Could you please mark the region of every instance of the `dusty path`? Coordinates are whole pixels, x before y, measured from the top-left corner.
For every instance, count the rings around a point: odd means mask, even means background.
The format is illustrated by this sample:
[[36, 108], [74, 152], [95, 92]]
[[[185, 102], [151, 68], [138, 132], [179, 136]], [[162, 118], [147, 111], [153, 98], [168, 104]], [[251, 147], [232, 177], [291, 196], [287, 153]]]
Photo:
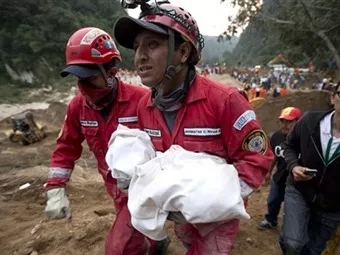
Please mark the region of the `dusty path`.
[[[54, 221], [48, 220], [44, 215], [44, 210], [46, 199], [43, 187], [46, 180], [50, 156], [54, 148], [56, 139], [66, 110], [66, 105], [59, 103], [54, 103], [47, 109], [33, 110], [37, 120], [48, 124], [48, 136], [42, 142], [24, 147], [10, 142], [0, 134], [0, 255], [26, 255], [30, 254], [63, 255], [98, 255], [103, 254], [104, 238], [114, 219], [114, 211], [111, 200], [106, 193], [100, 177], [96, 169], [95, 159], [85, 146], [84, 152], [75, 169], [68, 189], [73, 211], [72, 221], [68, 222], [64, 220]], [[232, 255], [279, 255], [278, 241], [278, 230], [274, 230], [263, 232], [256, 230], [256, 224], [266, 210], [266, 199], [269, 187], [263, 187], [260, 191], [253, 194], [250, 199], [248, 210], [252, 218], [248, 221], [242, 222], [240, 232], [237, 238], [235, 247]], [[261, 113], [264, 117], [262, 125], [275, 129], [275, 123], [270, 122], [272, 118], [266, 118], [267, 114], [273, 116], [271, 112], [276, 112], [284, 103], [274, 104], [266, 106], [267, 110]], [[179, 255], [184, 253], [182, 246], [175, 237], [173, 233], [171, 223], [168, 224], [171, 240], [170, 255]], [[228, 75], [211, 77], [225, 84], [241, 85]], [[11, 127], [5, 120], [1, 121], [1, 116], [11, 113], [5, 110], [11, 108], [0, 106], [0, 112], [5, 114], [0, 116], [0, 132]], [[19, 190], [20, 186], [27, 183], [31, 184], [27, 189]], [[293, 97], [294, 103], [298, 102], [300, 97]], [[312, 99], [307, 101], [311, 103], [317, 101]], [[41, 104], [43, 108], [47, 105]], [[318, 105], [314, 107], [322, 107]]]

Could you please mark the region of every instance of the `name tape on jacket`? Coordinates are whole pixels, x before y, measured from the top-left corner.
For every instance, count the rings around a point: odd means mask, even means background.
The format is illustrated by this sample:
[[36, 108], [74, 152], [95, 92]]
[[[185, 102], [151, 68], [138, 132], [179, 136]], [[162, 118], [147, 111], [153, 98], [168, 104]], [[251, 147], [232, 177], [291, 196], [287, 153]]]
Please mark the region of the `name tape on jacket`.
[[96, 127], [98, 126], [98, 122], [97, 121], [81, 120], [80, 121], [81, 126], [90, 127]]
[[189, 136], [217, 136], [221, 134], [221, 128], [184, 128], [184, 135]]
[[118, 118], [118, 123], [127, 123], [136, 122], [138, 121], [138, 117], [136, 116], [131, 116], [129, 117], [122, 117]]
[[144, 128], [144, 131], [151, 137], [161, 137], [161, 130], [154, 129]]

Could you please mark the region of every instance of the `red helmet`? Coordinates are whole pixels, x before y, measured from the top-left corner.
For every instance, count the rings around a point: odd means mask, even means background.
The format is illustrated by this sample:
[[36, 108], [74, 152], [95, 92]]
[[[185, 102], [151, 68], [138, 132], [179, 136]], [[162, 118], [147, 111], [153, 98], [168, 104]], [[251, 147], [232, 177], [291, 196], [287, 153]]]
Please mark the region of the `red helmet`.
[[157, 4], [155, 5], [150, 5], [151, 8], [141, 13], [139, 20], [129, 17], [121, 17], [117, 22], [114, 29], [116, 39], [122, 46], [133, 49], [133, 42], [140, 30], [142, 28], [163, 34], [169, 34], [164, 27], [171, 29], [181, 34], [184, 40], [191, 42], [194, 47], [194, 52], [189, 60], [190, 63], [195, 64], [200, 60], [202, 48], [204, 47], [204, 39], [199, 30], [197, 23], [190, 13], [181, 8], [168, 3]]
[[195, 54], [193, 54], [191, 61], [194, 65], [200, 60], [201, 56], [201, 51], [203, 47], [203, 38], [199, 31], [199, 29], [196, 21], [189, 12], [180, 7], [171, 4], [165, 3], [160, 5], [160, 7], [163, 11], [163, 15], [157, 14], [159, 13], [153, 14], [148, 14], [141, 19], [147, 21], [165, 26], [174, 30], [181, 34], [186, 41], [190, 41], [193, 45], [195, 49]]
[[114, 42], [109, 34], [102, 30], [98, 28], [92, 27], [89, 27], [80, 29], [73, 34], [69, 39], [66, 48], [66, 65], [92, 64], [104, 64], [110, 62], [114, 57], [120, 61], [121, 61], [121, 57], [119, 52]]

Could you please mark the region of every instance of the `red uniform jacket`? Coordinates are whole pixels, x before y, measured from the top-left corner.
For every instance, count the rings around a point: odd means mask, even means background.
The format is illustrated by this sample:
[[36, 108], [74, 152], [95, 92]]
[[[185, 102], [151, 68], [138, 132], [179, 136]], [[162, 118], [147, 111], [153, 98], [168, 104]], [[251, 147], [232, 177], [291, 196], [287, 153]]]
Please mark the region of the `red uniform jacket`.
[[[117, 91], [117, 96], [109, 116], [107, 120], [104, 119], [101, 113], [90, 108], [87, 104], [82, 94], [79, 94], [73, 98], [68, 107], [67, 112], [60, 135], [57, 141], [57, 145], [52, 156], [46, 190], [56, 187], [62, 187], [66, 185], [71, 175], [76, 160], [81, 156], [82, 150], [82, 143], [85, 139], [90, 149], [97, 159], [99, 173], [101, 174], [107, 186], [109, 185], [107, 175], [108, 171], [108, 167], [105, 160], [105, 156], [108, 148], [108, 142], [112, 134], [120, 123], [131, 128], [138, 128], [137, 107], [139, 101], [147, 92], [147, 90], [136, 86], [128, 85], [119, 80]], [[111, 196], [115, 196], [112, 192], [112, 182], [109, 188], [107, 187]]]
[[249, 194], [253, 189], [257, 189], [261, 184], [270, 167], [273, 156], [266, 136], [262, 130], [253, 110], [249, 104], [245, 96], [235, 88], [220, 84], [200, 76], [196, 76], [189, 89], [183, 105], [178, 112], [174, 128], [172, 133], [169, 131], [162, 112], [152, 106], [151, 93], [142, 98], [138, 107], [138, 115], [140, 128], [149, 134], [157, 151], [165, 151], [173, 144], [177, 144], [190, 151], [211, 153], [225, 158], [227, 162], [234, 165], [238, 171], [240, 176], [242, 189]]

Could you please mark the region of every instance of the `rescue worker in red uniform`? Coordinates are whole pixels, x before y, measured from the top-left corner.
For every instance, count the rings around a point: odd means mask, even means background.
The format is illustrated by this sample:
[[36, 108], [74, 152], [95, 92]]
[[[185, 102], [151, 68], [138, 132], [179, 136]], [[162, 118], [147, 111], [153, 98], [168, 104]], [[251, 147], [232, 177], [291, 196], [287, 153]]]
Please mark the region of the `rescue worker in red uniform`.
[[131, 128], [136, 128], [138, 123], [137, 112], [137, 106], [140, 99], [147, 93], [146, 89], [126, 84], [115, 78], [117, 61], [121, 61], [121, 57], [110, 35], [100, 29], [89, 27], [78, 30], [70, 37], [66, 47], [66, 60], [67, 66], [61, 73], [62, 77], [72, 74], [78, 77], [78, 87], [81, 93], [74, 97], [69, 104], [61, 132], [57, 141], [57, 145], [53, 153], [46, 187], [48, 200], [45, 212], [51, 218], [71, 218], [70, 204], [65, 189], [70, 178], [76, 160], [82, 155], [82, 143], [85, 139], [96, 158], [99, 172], [102, 176], [108, 192], [113, 199], [116, 212], [116, 219], [106, 239], [105, 250], [105, 255], [128, 255], [153, 254], [155, 245], [154, 241], [148, 239], [132, 227], [130, 219], [130, 214], [127, 208], [127, 195], [118, 188], [119, 183], [108, 174], [108, 167], [105, 161], [105, 157], [108, 147], [108, 142], [119, 123]]
[[[196, 74], [195, 67], [199, 60], [204, 43], [196, 22], [189, 12], [168, 3], [144, 4], [139, 19], [128, 17], [121, 17], [115, 25], [114, 31], [117, 42], [126, 48], [135, 49], [135, 67], [141, 79], [142, 83], [152, 89], [139, 103], [138, 112], [140, 128], [149, 134], [156, 149], [165, 152], [172, 144], [177, 144], [190, 151], [211, 153], [225, 158], [229, 164], [233, 164], [239, 173], [242, 195], [245, 199], [260, 186], [270, 167], [274, 155], [268, 145], [267, 137], [261, 128], [253, 110], [243, 93], [236, 88], [223, 85]], [[170, 219], [175, 221], [175, 232], [177, 236], [183, 243], [189, 255], [207, 255], [230, 254], [239, 226], [239, 220], [194, 225], [183, 222], [184, 218], [178, 212], [176, 216], [170, 214]]]

